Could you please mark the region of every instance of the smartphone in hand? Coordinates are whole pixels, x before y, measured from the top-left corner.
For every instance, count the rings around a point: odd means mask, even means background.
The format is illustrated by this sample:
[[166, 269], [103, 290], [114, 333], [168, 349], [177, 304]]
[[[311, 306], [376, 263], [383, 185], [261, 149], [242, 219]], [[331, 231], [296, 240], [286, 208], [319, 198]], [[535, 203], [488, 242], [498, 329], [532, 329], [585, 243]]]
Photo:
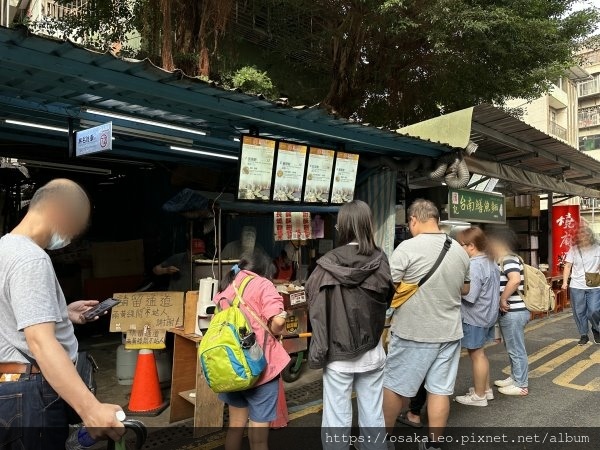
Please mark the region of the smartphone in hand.
[[86, 321], [91, 321], [96, 317], [100, 317], [115, 306], [122, 302], [118, 300], [113, 298], [108, 298], [97, 305], [82, 315]]

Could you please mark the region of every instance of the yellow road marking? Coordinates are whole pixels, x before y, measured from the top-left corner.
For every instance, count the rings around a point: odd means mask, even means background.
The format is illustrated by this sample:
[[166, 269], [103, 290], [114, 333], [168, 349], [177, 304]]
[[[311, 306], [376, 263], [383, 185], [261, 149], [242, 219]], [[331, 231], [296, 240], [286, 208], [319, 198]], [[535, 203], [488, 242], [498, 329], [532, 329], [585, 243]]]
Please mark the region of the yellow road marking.
[[578, 362], [574, 365], [552, 380], [557, 385], [578, 390], [594, 392], [600, 391], [600, 377], [596, 377], [585, 385], [581, 385], [573, 383], [573, 380], [591, 367], [600, 364], [600, 351], [595, 351], [589, 358]]
[[[525, 329], [526, 334], [548, 325], [552, 324], [569, 317], [572, 317], [572, 313], [567, 313], [569, 314], [565, 314], [549, 319], [542, 319], [537, 323], [529, 324]], [[494, 342], [490, 342], [485, 345], [484, 349], [498, 345], [500, 345]], [[467, 350], [461, 350], [461, 357], [467, 356], [468, 354]], [[505, 367], [504, 371], [505, 373], [510, 374], [510, 367], [508, 373], [507, 373]]]
[[[530, 364], [542, 358], [568, 344], [575, 341], [571, 339], [563, 339], [531, 355], [529, 359]], [[225, 433], [224, 431], [214, 435], [214, 440], [205, 444], [199, 446], [191, 447], [187, 450], [213, 450], [224, 445], [225, 441]], [[289, 415], [290, 422], [312, 414], [316, 414], [322, 411], [323, 407], [322, 402], [302, 409]], [[549, 319], [543, 319], [538, 323], [530, 325], [525, 329], [525, 334], [530, 332], [572, 316], [572, 313], [565, 314]], [[536, 370], [544, 368], [545, 372], [539, 376], [546, 374], [576, 355], [572, 354], [560, 362], [564, 354], [548, 362]], [[576, 389], [585, 390], [600, 390], [600, 377], [585, 386], [574, 385]], [[583, 370], [588, 367], [595, 364], [600, 364], [600, 350], [597, 357], [598, 361], [593, 363], [589, 360], [578, 362], [587, 364]], [[583, 371], [579, 369], [573, 377], [562, 382], [568, 383]], [[578, 347], [571, 350], [582, 349], [578, 354], [586, 350], [586, 347]], [[504, 369], [505, 373], [510, 374], [510, 367]], [[587, 385], [592, 385], [593, 389], [586, 389]], [[486, 348], [497, 344], [489, 343]], [[551, 363], [556, 363], [551, 369]], [[572, 351], [567, 351], [565, 355], [569, 354]], [[570, 369], [563, 374], [563, 375], [570, 371]], [[555, 381], [562, 376], [555, 378]], [[463, 355], [467, 355], [465, 351]]]
[[[571, 349], [564, 354], [557, 357], [543, 365], [540, 368], [539, 374], [535, 373], [536, 369], [530, 372], [530, 377], [535, 378], [544, 375], [565, 362], [569, 359], [578, 355], [587, 349], [581, 346], [578, 346]], [[529, 356], [528, 361], [530, 365], [563, 347], [576, 341], [575, 339], [563, 339], [545, 347]], [[510, 366], [506, 366], [503, 371], [505, 374], [510, 375]], [[563, 358], [564, 355], [570, 355], [567, 357]]]
[[539, 319], [538, 323], [531, 324], [526, 327], [525, 332], [526, 333], [530, 333], [528, 332], [534, 331], [547, 325], [549, 325], [562, 320], [572, 317], [573, 313], [568, 313], [549, 319]]
[[[560, 366], [573, 358], [578, 356], [588, 349], [584, 346], [576, 346], [571, 348], [567, 351], [561, 354], [549, 361], [538, 367], [530, 372], [529, 377], [532, 378], [538, 378], [547, 374], [551, 372]], [[571, 343], [575, 343], [574, 339], [572, 340], [567, 339], [558, 342], [565, 342], [565, 345]]]

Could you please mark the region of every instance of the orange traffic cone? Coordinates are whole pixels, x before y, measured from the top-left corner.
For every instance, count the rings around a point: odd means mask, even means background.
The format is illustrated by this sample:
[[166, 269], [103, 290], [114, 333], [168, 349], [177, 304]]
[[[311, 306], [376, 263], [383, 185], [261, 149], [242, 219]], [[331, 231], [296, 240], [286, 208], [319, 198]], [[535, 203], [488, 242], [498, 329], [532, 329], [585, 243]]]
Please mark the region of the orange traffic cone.
[[139, 352], [129, 404], [125, 409], [126, 414], [130, 415], [147, 416], [157, 416], [166, 409], [169, 403], [168, 401], [163, 401], [154, 354], [152, 350], [142, 349]]

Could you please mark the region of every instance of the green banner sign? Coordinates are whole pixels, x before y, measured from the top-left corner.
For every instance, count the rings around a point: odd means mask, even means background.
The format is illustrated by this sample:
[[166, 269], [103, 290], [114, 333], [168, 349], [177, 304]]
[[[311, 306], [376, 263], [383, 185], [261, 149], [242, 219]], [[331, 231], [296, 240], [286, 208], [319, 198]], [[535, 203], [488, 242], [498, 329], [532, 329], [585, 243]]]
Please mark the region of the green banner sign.
[[506, 223], [506, 212], [505, 197], [500, 194], [496, 194], [472, 190], [453, 189], [449, 189], [449, 202], [448, 215], [450, 220], [457, 220], [466, 222], [489, 223], [503, 224]]

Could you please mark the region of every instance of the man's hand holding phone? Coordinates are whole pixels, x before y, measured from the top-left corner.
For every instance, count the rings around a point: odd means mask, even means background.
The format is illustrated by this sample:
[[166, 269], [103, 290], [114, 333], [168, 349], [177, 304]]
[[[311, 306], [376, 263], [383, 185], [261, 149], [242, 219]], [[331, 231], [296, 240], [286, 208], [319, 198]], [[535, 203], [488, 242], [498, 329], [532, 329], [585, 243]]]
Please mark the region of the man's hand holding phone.
[[97, 320], [102, 316], [108, 314], [111, 308], [121, 303], [117, 300], [109, 298], [102, 302], [101, 303], [96, 300], [83, 300], [74, 302], [68, 305], [68, 312], [70, 321], [75, 324], [83, 324]]

